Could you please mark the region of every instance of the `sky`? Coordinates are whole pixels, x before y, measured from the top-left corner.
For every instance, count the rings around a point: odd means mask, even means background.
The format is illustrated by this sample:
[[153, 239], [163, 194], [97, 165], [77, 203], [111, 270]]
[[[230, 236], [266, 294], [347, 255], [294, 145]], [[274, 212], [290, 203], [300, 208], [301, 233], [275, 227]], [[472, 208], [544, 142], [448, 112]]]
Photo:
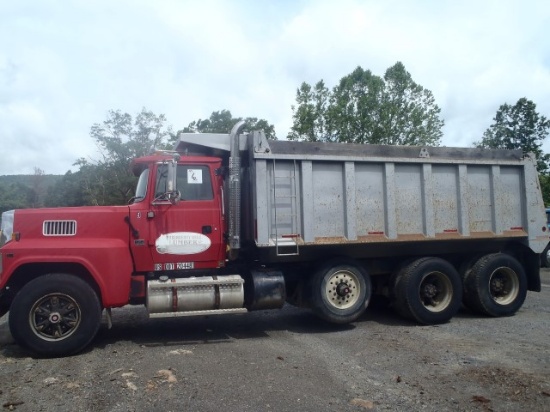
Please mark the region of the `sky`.
[[[91, 125], [105, 121], [110, 109], [136, 115], [143, 108], [165, 115], [175, 131], [200, 118], [208, 118], [213, 111], [230, 110], [234, 117], [259, 117], [274, 125], [279, 140], [286, 137], [292, 124], [292, 109], [297, 89], [303, 81], [313, 84], [322, 79], [330, 89], [358, 66], [382, 77], [387, 68], [401, 61], [415, 82], [432, 91], [444, 122], [442, 145], [470, 147], [490, 125], [500, 105], [516, 103], [522, 96], [534, 101], [540, 114], [550, 118], [550, 5], [547, 0], [416, 0], [271, 0], [196, 0], [0, 0], [0, 175], [31, 174], [38, 168], [47, 174], [61, 174], [77, 169], [73, 164], [78, 158], [98, 159], [97, 147], [90, 135]], [[550, 140], [542, 146], [550, 153]]]

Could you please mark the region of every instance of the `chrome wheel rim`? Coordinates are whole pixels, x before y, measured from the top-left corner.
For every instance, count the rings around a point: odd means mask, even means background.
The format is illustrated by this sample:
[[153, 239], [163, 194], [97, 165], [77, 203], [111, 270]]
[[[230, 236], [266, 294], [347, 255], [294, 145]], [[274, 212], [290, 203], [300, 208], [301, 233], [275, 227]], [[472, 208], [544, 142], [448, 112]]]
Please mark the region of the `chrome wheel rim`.
[[337, 309], [347, 309], [355, 305], [359, 300], [361, 291], [359, 276], [352, 272], [347, 270], [339, 270], [330, 276], [326, 283], [325, 294], [327, 300], [331, 306]]
[[42, 297], [35, 302], [29, 314], [29, 320], [31, 328], [36, 335], [42, 339], [50, 341], [59, 341], [67, 338], [73, 334], [78, 328], [81, 322], [81, 313], [80, 308], [76, 301], [71, 297], [67, 295], [58, 293], [54, 293]]

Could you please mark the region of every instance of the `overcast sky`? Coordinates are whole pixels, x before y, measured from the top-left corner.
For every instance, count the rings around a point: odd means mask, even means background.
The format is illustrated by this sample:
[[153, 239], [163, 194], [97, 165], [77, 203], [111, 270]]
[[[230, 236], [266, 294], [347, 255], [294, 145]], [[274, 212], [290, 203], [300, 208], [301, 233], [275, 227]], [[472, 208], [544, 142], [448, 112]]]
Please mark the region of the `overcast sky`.
[[[274, 125], [278, 138], [285, 138], [292, 123], [292, 111], [297, 87], [304, 81], [314, 83], [322, 78], [330, 88], [359, 65], [379, 76], [400, 60], [417, 83], [432, 91], [445, 121], [443, 144], [447, 146], [470, 146], [481, 138], [501, 103], [515, 104], [522, 96], [534, 101], [540, 114], [550, 117], [550, 3], [546, 0], [477, 0], [473, 1], [341, 0], [223, 1], [133, 0], [0, 0], [0, 174], [31, 174], [36, 166], [48, 174], [64, 174], [79, 157], [96, 157], [94, 143], [89, 134], [91, 124], [104, 121], [110, 108], [135, 115], [144, 107], [158, 114], [164, 113], [176, 131], [197, 118], [207, 118], [213, 111], [228, 109], [235, 116], [264, 118]], [[544, 148], [550, 152], [550, 141]]]

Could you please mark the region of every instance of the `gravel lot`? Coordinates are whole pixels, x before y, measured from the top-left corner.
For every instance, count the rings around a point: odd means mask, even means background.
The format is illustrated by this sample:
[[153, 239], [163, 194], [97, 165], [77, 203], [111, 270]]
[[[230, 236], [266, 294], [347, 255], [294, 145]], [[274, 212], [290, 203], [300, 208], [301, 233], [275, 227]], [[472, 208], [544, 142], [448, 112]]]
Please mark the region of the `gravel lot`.
[[449, 324], [437, 326], [420, 326], [401, 319], [390, 310], [370, 308], [359, 322], [345, 327], [328, 326], [306, 311], [287, 306], [283, 310], [222, 317], [149, 320], [143, 307], [113, 310], [114, 328], [108, 331], [105, 321], [90, 349], [73, 357], [58, 359], [38, 359], [14, 344], [7, 325], [7, 316], [0, 318], [0, 404], [3, 410], [34, 411], [178, 411], [190, 410], [211, 411], [360, 411], [364, 410], [439, 411], [550, 411], [550, 271], [544, 269], [542, 293], [529, 293], [525, 304], [515, 317], [494, 319], [475, 316], [463, 309]]

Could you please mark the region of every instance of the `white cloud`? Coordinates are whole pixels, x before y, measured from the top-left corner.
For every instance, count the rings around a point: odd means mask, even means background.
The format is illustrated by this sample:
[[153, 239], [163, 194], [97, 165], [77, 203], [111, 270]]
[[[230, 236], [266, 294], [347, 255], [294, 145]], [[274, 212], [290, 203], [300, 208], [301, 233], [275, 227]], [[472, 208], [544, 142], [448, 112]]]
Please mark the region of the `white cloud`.
[[49, 173], [64, 173], [78, 157], [93, 157], [95, 147], [88, 134], [90, 126], [105, 119], [108, 109], [118, 109], [135, 115], [143, 106], [158, 114], [165, 113], [176, 130], [196, 119], [208, 117], [213, 110], [230, 109], [235, 116], [256, 116], [274, 123], [279, 137], [284, 137], [291, 125], [295, 91], [302, 81], [313, 83], [323, 78], [329, 88], [359, 65], [379, 76], [397, 61], [402, 61], [414, 80], [433, 91], [446, 122], [444, 144], [466, 146], [479, 139], [500, 105], [526, 97], [535, 102], [540, 113], [550, 117], [550, 39], [546, 34], [550, 21], [550, 10], [544, 1], [455, 2], [363, 1], [278, 1], [274, 2], [232, 1], [206, 1], [198, 2], [131, 0], [86, 2], [53, 0], [22, 0], [0, 4], [0, 134], [3, 150], [0, 174], [31, 173], [36, 165]]

